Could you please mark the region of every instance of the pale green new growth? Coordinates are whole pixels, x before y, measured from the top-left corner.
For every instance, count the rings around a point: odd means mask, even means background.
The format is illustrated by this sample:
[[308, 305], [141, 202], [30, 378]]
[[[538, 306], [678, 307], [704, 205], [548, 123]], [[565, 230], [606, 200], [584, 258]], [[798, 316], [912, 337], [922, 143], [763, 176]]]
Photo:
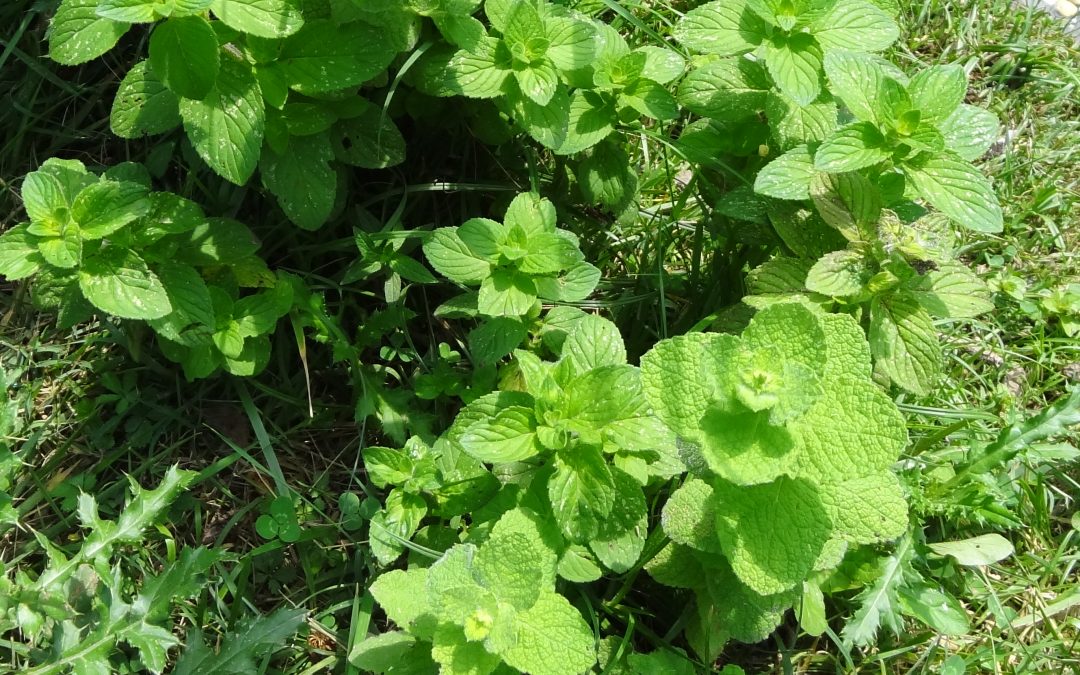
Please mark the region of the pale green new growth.
[[416, 639], [395, 638], [390, 645], [384, 635], [368, 638], [355, 649], [350, 659], [377, 672], [386, 672], [394, 662], [378, 656], [381, 649], [401, 656], [426, 649], [445, 672], [487, 674], [503, 663], [525, 672], [547, 675], [576, 675], [589, 669], [596, 661], [593, 634], [577, 610], [555, 591], [557, 555], [547, 547], [535, 515], [517, 508], [502, 515], [483, 545], [455, 545], [430, 567], [385, 573], [371, 585], [371, 592], [393, 622]]
[[[906, 426], [895, 405], [871, 379], [871, 358], [860, 328], [849, 316], [817, 314], [800, 303], [774, 304], [758, 313], [740, 338], [721, 335], [690, 335], [662, 342], [641, 359], [645, 394], [659, 417], [681, 436], [697, 444], [713, 474], [712, 485], [691, 479], [674, 493], [665, 507], [662, 525], [673, 541], [696, 550], [697, 564], [710, 568], [727, 563], [749, 595], [789, 597], [822, 562], [834, 560], [837, 543], [873, 543], [898, 537], [906, 527], [907, 507], [904, 495], [891, 469], [907, 441]], [[673, 569], [674, 557], [657, 564], [657, 578], [696, 588]], [[699, 603], [714, 603], [699, 592]]]

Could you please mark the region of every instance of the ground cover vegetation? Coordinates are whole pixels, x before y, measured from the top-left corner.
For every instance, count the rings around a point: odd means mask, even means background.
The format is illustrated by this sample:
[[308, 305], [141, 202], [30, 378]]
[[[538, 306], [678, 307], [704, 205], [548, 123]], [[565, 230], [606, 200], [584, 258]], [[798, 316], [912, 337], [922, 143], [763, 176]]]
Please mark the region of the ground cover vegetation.
[[730, 0], [660, 3], [606, 0], [68, 0], [11, 3], [0, 10], [4, 86], [0, 258], [4, 295], [0, 365], [0, 668], [27, 673], [416, 673], [1061, 672], [1078, 666], [1076, 425], [1080, 424], [1076, 194], [1077, 51], [1048, 19], [1005, 2], [949, 3], [882, 0]]

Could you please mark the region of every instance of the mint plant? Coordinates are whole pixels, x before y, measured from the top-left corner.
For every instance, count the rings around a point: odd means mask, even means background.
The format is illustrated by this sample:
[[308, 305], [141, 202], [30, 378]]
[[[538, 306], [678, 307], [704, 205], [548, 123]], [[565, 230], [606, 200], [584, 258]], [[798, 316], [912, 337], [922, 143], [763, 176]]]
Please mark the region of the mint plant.
[[680, 43], [699, 52], [727, 57], [753, 53], [764, 65], [779, 91], [799, 106], [808, 106], [822, 95], [822, 58], [835, 52], [879, 52], [889, 47], [899, 36], [899, 29], [890, 15], [868, 0], [839, 0], [832, 2], [809, 0], [738, 0], [707, 3], [691, 10], [676, 24], [675, 37]]
[[[21, 194], [30, 220], [0, 235], [0, 273], [12, 280], [35, 276], [36, 299], [42, 308], [58, 310], [62, 324], [75, 325], [97, 312], [121, 319], [146, 321], [157, 334], [165, 356], [181, 364], [189, 378], [207, 377], [222, 367], [237, 375], [252, 375], [264, 368], [269, 357], [269, 334], [292, 306], [293, 278], [274, 275], [255, 254], [258, 245], [249, 228], [235, 221], [206, 217], [197, 204], [171, 193], [153, 191], [144, 183], [90, 173], [79, 161], [50, 159], [25, 178]], [[270, 288], [240, 297], [240, 288]]]
[[[895, 405], [871, 379], [871, 358], [860, 328], [849, 316], [819, 314], [799, 303], [780, 303], [759, 311], [740, 337], [723, 334], [691, 334], [660, 342], [642, 358], [642, 383], [647, 400], [663, 423], [695, 448], [700, 460], [699, 476], [680, 487], [665, 504], [663, 525], [675, 548], [653, 563], [658, 580], [696, 589], [700, 616], [711, 619], [702, 627], [704, 639], [713, 630], [754, 642], [772, 630], [815, 571], [835, 567], [847, 547], [889, 540], [906, 531], [907, 506], [903, 489], [891, 469], [907, 442], [905, 423]], [[704, 640], [702, 657], [712, 659], [712, 641]], [[779, 523], [793, 524], [778, 535], [774, 528]], [[707, 570], [703, 576], [693, 573], [694, 566]]]
[[[424, 253], [432, 267], [450, 280], [468, 287], [479, 287], [474, 309], [481, 315], [493, 317], [520, 317], [532, 312], [540, 299], [559, 302], [575, 302], [585, 299], [599, 282], [599, 270], [585, 261], [576, 237], [569, 231], [557, 228], [555, 208], [549, 200], [530, 193], [517, 196], [510, 205], [503, 223], [484, 218], [474, 218], [455, 228], [438, 228], [424, 244]], [[466, 303], [472, 305], [472, 295]]]
[[963, 103], [967, 88], [967, 76], [959, 66], [939, 66], [919, 72], [908, 82], [901, 82], [895, 70], [874, 60], [843, 52], [828, 54], [824, 61], [831, 89], [857, 120], [827, 135], [817, 147], [795, 147], [763, 169], [754, 184], [757, 192], [782, 199], [809, 198], [815, 172], [838, 174], [874, 168], [874, 176], [879, 186], [910, 184], [911, 190], [961, 226], [983, 232], [1001, 232], [1002, 212], [990, 183], [970, 162], [982, 155], [996, 138], [998, 123], [991, 113]]
[[555, 588], [557, 555], [544, 545], [542, 521], [525, 509], [513, 509], [499, 518], [485, 542], [455, 545], [429, 566], [386, 572], [373, 583], [370, 591], [399, 630], [372, 637], [357, 645], [349, 659], [355, 666], [371, 672], [391, 672], [403, 667], [418, 669], [433, 661], [447, 671], [487, 674], [504, 664], [519, 671], [545, 675], [574, 675], [589, 670], [596, 661], [593, 633], [580, 614]]

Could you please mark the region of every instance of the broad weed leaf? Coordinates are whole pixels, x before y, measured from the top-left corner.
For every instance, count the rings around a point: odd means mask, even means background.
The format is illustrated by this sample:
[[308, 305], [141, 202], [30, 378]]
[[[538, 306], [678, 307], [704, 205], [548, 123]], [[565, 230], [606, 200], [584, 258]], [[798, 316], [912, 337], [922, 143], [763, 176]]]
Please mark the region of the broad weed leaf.
[[295, 634], [306, 614], [306, 610], [282, 608], [268, 615], [243, 620], [231, 631], [226, 634], [217, 653], [207, 647], [201, 634], [196, 630], [190, 630], [184, 652], [177, 661], [173, 672], [179, 675], [243, 675], [257, 670], [255, 659], [280, 649], [285, 641]]

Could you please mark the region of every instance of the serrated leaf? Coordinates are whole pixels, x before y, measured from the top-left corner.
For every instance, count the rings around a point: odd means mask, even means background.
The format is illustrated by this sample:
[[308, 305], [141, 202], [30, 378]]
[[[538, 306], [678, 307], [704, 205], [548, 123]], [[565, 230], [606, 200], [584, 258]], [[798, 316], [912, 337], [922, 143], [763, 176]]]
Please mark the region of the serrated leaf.
[[823, 140], [836, 129], [838, 113], [837, 105], [830, 95], [824, 94], [817, 100], [807, 105], [801, 106], [776, 90], [768, 95], [765, 110], [773, 134], [782, 152], [798, 146]]
[[1003, 213], [994, 190], [986, 177], [967, 161], [955, 155], [946, 153], [925, 159], [917, 164], [903, 163], [904, 174], [920, 196], [959, 225], [979, 232], [992, 233], [1002, 232], [1003, 226]]
[[997, 116], [988, 110], [962, 103], [950, 116], [939, 123], [937, 128], [941, 131], [946, 148], [965, 160], [972, 161], [984, 155], [998, 138], [1000, 131], [1000, 124]]
[[774, 36], [766, 45], [765, 56], [765, 65], [780, 91], [800, 105], [808, 105], [818, 98], [822, 90], [821, 84], [822, 54], [819, 47], [807, 33], [797, 33], [787, 37]]
[[326, 222], [333, 210], [337, 194], [337, 173], [331, 165], [334, 155], [329, 138], [325, 133], [312, 136], [291, 138], [286, 153], [279, 154], [267, 146], [263, 149], [260, 164], [260, 171], [263, 183], [277, 199], [282, 209], [292, 222], [306, 230], [316, 230]]
[[519, 638], [517, 644], [503, 653], [503, 660], [510, 666], [533, 675], [574, 675], [590, 670], [596, 661], [593, 633], [575, 608], [561, 595], [551, 592], [541, 594], [536, 603], [527, 611], [518, 613]]
[[226, 25], [243, 33], [265, 38], [283, 38], [296, 33], [305, 23], [297, 2], [293, 0], [211, 0], [210, 11]]
[[892, 154], [892, 149], [874, 125], [866, 122], [858, 122], [843, 127], [824, 139], [814, 153], [814, 165], [817, 170], [832, 173], [842, 173], [851, 172], [876, 165], [890, 158]]
[[595, 31], [590, 24], [573, 18], [556, 16], [544, 19], [544, 27], [550, 44], [546, 54], [560, 71], [569, 71], [584, 68], [592, 64], [595, 54]]
[[265, 128], [265, 107], [259, 86], [251, 70], [244, 64], [227, 59], [222, 62], [220, 71], [214, 87], [206, 98], [198, 101], [183, 99], [180, 104], [180, 111], [188, 136], [199, 155], [214, 171], [234, 184], [244, 185], [254, 172], [259, 160]]
[[150, 68], [149, 61], [142, 61], [133, 66], [124, 77], [113, 101], [110, 118], [110, 126], [114, 134], [124, 138], [133, 139], [145, 135], [154, 135], [164, 133], [180, 125], [179, 100], [176, 95], [165, 86]]
[[569, 131], [570, 98], [564, 87], [559, 87], [546, 105], [540, 105], [531, 99], [521, 95], [514, 97], [514, 119], [533, 139], [552, 150], [558, 149], [566, 143]]
[[761, 64], [743, 57], [735, 57], [709, 61], [689, 73], [679, 85], [678, 103], [696, 114], [720, 120], [736, 120], [745, 118], [765, 108], [770, 86], [766, 73]]
[[504, 463], [524, 460], [539, 454], [543, 449], [536, 437], [536, 421], [532, 410], [524, 407], [510, 407], [499, 411], [493, 418], [479, 421], [471, 425], [459, 438], [460, 444], [468, 454], [482, 461], [494, 463]]
[[555, 465], [555, 472], [548, 480], [547, 488], [548, 496], [556, 521], [567, 538], [576, 543], [585, 543], [597, 536], [601, 523], [609, 516], [615, 500], [615, 486], [611, 471], [598, 447], [579, 444], [565, 452], [559, 453]]
[[34, 274], [41, 269], [45, 262], [37, 246], [37, 238], [27, 232], [27, 224], [20, 224], [0, 234], [0, 274], [12, 281], [19, 280]]
[[932, 270], [919, 277], [907, 289], [908, 293], [916, 299], [930, 314], [943, 318], [972, 318], [993, 310], [995, 306], [989, 288], [985, 282], [963, 265], [952, 263], [942, 263], [936, 270]]
[[149, 46], [149, 61], [154, 73], [164, 85], [180, 97], [191, 99], [201, 99], [208, 95], [215, 82], [220, 66], [219, 47], [216, 34], [208, 21], [198, 15], [169, 19], [157, 25], [151, 35]]
[[865, 257], [857, 251], [843, 250], [827, 254], [810, 269], [805, 282], [807, 290], [834, 297], [852, 296], [861, 292], [871, 276]]
[[915, 299], [907, 295], [897, 295], [889, 298], [876, 298], [872, 304], [869, 337], [872, 352], [879, 366], [896, 384], [913, 393], [925, 393], [930, 390], [941, 370], [942, 352], [931, 318]]
[[622, 338], [617, 327], [611, 322], [596, 315], [588, 315], [577, 321], [567, 337], [562, 350], [562, 359], [571, 361], [579, 373], [603, 366], [626, 364], [626, 353]]
[[832, 50], [825, 55], [823, 64], [831, 90], [847, 107], [857, 120], [871, 122], [880, 125], [891, 124], [901, 101], [908, 98], [904, 88], [880, 60], [865, 54]]
[[113, 233], [148, 213], [151, 207], [147, 189], [138, 183], [104, 180], [88, 186], [78, 193], [71, 207], [71, 215], [74, 221], [78, 223], [80, 234], [86, 240], [100, 239]]
[[66, 65], [78, 65], [91, 60], [109, 51], [130, 28], [131, 24], [102, 17], [97, 14], [98, 0], [63, 0], [52, 19], [48, 35], [49, 55], [54, 61]]
[[173, 672], [179, 675], [244, 675], [257, 670], [255, 659], [280, 649], [285, 641], [296, 633], [306, 614], [306, 610], [281, 608], [271, 614], [243, 621], [233, 630], [227, 633], [222, 642], [219, 651], [215, 653], [206, 647], [199, 632], [194, 630], [189, 633], [186, 649], [176, 663]]
[[685, 46], [700, 52], [725, 56], [742, 54], [753, 50], [766, 39], [769, 29], [768, 24], [757, 15], [749, 11], [745, 0], [720, 0], [704, 4], [689, 11], [676, 25], [674, 33], [676, 40]]
[[439, 273], [455, 282], [470, 285], [478, 285], [491, 275], [492, 265], [482, 257], [472, 252], [458, 234], [455, 228], [439, 228], [434, 231], [432, 235], [423, 245], [423, 251], [429, 263]]
[[596, 537], [589, 542], [589, 547], [606, 567], [617, 573], [627, 572], [638, 562], [645, 545], [645, 538], [648, 528], [646, 503], [640, 485], [626, 473], [617, 469], [612, 469], [615, 491], [615, 495], [609, 516], [602, 521]]
[[930, 66], [919, 71], [911, 80], [908, 87], [914, 109], [920, 111], [921, 122], [936, 125], [946, 120], [955, 113], [963, 102], [967, 92], [967, 77], [963, 68], [956, 64]]
[[877, 52], [886, 49], [896, 41], [900, 34], [899, 28], [891, 16], [869, 2], [858, 0], [844, 0], [846, 1], [833, 3], [830, 8], [815, 19], [810, 29], [817, 42], [825, 49], [837, 49], [861, 52]]
[[811, 154], [806, 146], [800, 146], [788, 151], [765, 166], [757, 175], [754, 185], [755, 192], [778, 199], [795, 200], [809, 199], [811, 181], [816, 172]]
[[173, 310], [167, 292], [158, 277], [150, 270], [145, 261], [132, 251], [117, 247], [107, 247], [92, 257], [84, 259], [78, 273], [80, 288], [87, 300], [100, 310], [117, 317], [132, 319], [157, 319], [165, 316]]
[[303, 93], [329, 92], [357, 86], [374, 77], [384, 70], [397, 54], [397, 50], [389, 43], [385, 32], [360, 22], [337, 26], [331, 21], [310, 21], [298, 32], [283, 43], [277, 61], [290, 87]]

